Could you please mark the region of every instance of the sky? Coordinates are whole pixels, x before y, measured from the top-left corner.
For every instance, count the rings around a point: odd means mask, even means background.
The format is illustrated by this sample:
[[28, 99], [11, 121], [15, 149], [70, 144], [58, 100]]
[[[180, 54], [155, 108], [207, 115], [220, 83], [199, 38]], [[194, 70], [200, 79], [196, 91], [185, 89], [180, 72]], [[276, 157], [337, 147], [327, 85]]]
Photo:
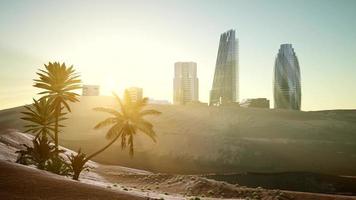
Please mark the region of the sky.
[[68, 0], [57, 1], [37, 0], [0, 0], [0, 109], [8, 108], [30, 103], [38, 91], [32, 87], [37, 70], [43, 67], [45, 63], [57, 61], [72, 65], [81, 75], [84, 84], [99, 84], [103, 95], [110, 95], [112, 90], [121, 93], [126, 87], [135, 86], [144, 88], [144, 96], [156, 99], [172, 101], [173, 91], [173, 74], [174, 62], [183, 61], [194, 61], [198, 64], [199, 94], [201, 101], [208, 102], [214, 73], [220, 34], [230, 29], [235, 29], [239, 41], [240, 99], [262, 97], [270, 99], [273, 107], [273, 75], [274, 61], [280, 45], [284, 43], [292, 43], [299, 60], [301, 71], [302, 99], [302, 110], [356, 109], [356, 1], [352, 0], [248, 0], [243, 1], [233, 0], [218, 0], [214, 1], [202, 0], [154, 0], [148, 1]]

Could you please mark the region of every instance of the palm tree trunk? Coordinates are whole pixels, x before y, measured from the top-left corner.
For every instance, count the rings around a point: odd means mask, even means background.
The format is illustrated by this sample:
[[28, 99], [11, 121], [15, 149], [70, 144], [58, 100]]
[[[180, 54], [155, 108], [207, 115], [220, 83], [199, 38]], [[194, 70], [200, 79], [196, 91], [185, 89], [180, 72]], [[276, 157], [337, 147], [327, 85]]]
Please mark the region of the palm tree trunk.
[[75, 171], [73, 176], [73, 180], [79, 181], [77, 180], [79, 180], [79, 176], [81, 172], [82, 171], [79, 172]]
[[58, 124], [59, 116], [58, 112], [56, 112], [55, 117], [55, 128], [54, 126], [55, 130], [54, 132], [55, 134], [55, 142], [54, 140], [55, 144], [55, 151], [58, 152]]
[[58, 142], [59, 138], [58, 136], [59, 132], [59, 117], [61, 113], [61, 104], [58, 104], [55, 109], [55, 125], [54, 129], [55, 127], [54, 133], [55, 131], [55, 150], [57, 153], [58, 155], [58, 149], [59, 151], [58, 145], [59, 147], [59, 140]]
[[94, 153], [88, 156], [85, 160], [85, 162], [89, 161], [89, 160], [102, 152], [112, 145], [120, 136], [122, 134], [117, 134], [117, 136], [109, 143], [101, 149]]

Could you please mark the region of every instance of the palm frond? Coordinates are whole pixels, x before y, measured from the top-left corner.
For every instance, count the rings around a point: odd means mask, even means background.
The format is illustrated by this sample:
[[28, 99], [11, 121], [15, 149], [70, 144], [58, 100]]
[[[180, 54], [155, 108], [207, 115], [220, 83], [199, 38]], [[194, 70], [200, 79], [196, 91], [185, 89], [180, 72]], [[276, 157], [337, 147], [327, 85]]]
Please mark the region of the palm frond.
[[152, 109], [148, 110], [145, 110], [141, 112], [140, 111], [140, 116], [143, 116], [141, 117], [148, 115], [160, 115], [161, 113], [162, 112]]
[[122, 124], [117, 124], [113, 126], [108, 130], [108, 131], [106, 135], [106, 139], [112, 140], [113, 139], [118, 136], [119, 138], [122, 133]]
[[120, 109], [124, 116], [125, 114], [126, 116], [126, 109], [124, 108], [126, 108], [120, 97], [114, 92], [113, 91], [113, 95], [118, 103], [119, 103]]
[[97, 152], [90, 157], [92, 157], [100, 153], [114, 143], [116, 139], [121, 138], [121, 148], [124, 149], [129, 145], [129, 152], [130, 156], [134, 156], [134, 137], [136, 133], [141, 132], [145, 134], [151, 138], [156, 143], [156, 134], [153, 129], [153, 125], [148, 121], [144, 119], [144, 116], [153, 115], [158, 115], [162, 113], [154, 109], [142, 110], [147, 105], [148, 99], [146, 98], [140, 101], [132, 102], [131, 98], [128, 93], [128, 91], [125, 91], [123, 101], [117, 94], [113, 93], [113, 95], [120, 106], [116, 109], [106, 108], [95, 108], [94, 110], [103, 112], [113, 115], [109, 118], [108, 118], [96, 125], [95, 129], [97, 129], [108, 126], [111, 126], [108, 131], [106, 135], [106, 139], [111, 139], [111, 142], [103, 149]]
[[95, 129], [99, 129], [110, 125], [113, 124], [117, 123], [117, 118], [113, 117], [109, 118], [108, 118], [98, 123], [94, 128]]
[[96, 111], [108, 113], [120, 118], [122, 118], [122, 114], [114, 109], [101, 107], [96, 107], [98, 108], [94, 108], [94, 111]]
[[149, 99], [146, 97], [136, 102], [136, 106], [138, 111], [139, 111], [146, 106], [147, 106]]

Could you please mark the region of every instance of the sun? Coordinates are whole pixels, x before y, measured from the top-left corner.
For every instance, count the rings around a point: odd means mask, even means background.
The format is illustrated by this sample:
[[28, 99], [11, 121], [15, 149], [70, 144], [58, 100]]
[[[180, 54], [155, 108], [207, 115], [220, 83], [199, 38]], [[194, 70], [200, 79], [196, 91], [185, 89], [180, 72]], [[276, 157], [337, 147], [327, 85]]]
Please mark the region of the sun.
[[103, 82], [102, 87], [102, 94], [105, 95], [110, 95], [114, 92], [118, 94], [120, 93], [121, 89], [119, 86], [119, 84], [117, 80], [116, 80], [111, 76], [107, 76]]

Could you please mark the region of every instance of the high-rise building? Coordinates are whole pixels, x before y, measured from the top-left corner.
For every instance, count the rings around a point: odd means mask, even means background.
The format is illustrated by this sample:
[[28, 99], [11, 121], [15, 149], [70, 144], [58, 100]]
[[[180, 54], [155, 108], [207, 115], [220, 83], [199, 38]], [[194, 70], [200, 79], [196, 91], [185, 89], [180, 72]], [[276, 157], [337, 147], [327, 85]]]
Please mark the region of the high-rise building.
[[83, 85], [82, 90], [82, 96], [99, 96], [100, 94], [100, 86], [98, 85]]
[[128, 93], [132, 101], [135, 102], [139, 101], [143, 99], [143, 89], [138, 87], [129, 87], [131, 88], [127, 88], [126, 90]]
[[176, 104], [185, 104], [190, 102], [199, 101], [199, 88], [197, 74], [197, 64], [194, 62], [176, 62], [174, 66], [174, 79], [173, 88], [174, 86], [173, 103]]
[[277, 56], [275, 61], [274, 74], [274, 107], [280, 109], [286, 109], [301, 110], [301, 88], [300, 69], [298, 60], [293, 48], [291, 44], [282, 44], [280, 47], [279, 52]]
[[234, 103], [239, 101], [239, 69], [238, 62], [239, 64], [238, 55], [238, 40], [235, 36], [235, 30], [230, 30], [220, 35], [220, 40], [214, 76], [212, 88], [210, 92], [210, 100], [209, 105], [216, 106], [223, 104], [227, 104]]

